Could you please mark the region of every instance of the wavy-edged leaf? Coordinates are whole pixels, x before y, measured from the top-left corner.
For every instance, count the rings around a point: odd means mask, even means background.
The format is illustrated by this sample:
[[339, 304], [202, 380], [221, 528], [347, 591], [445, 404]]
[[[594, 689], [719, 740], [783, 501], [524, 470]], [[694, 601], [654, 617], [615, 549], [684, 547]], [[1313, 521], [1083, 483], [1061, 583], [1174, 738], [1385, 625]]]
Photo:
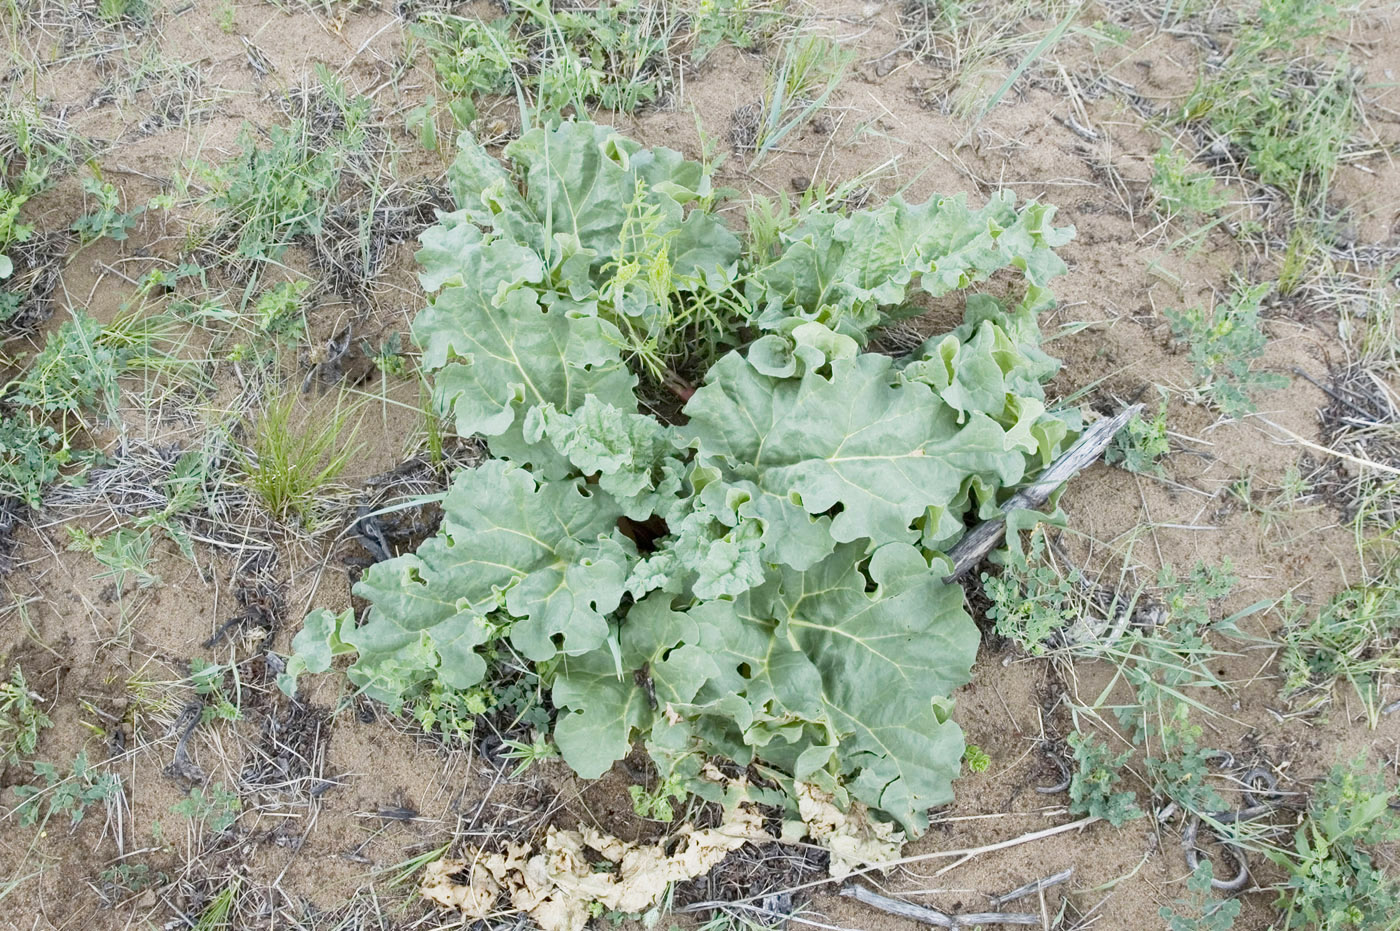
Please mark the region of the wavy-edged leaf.
[[423, 366], [434, 375], [434, 402], [441, 412], [454, 416], [459, 434], [501, 435], [522, 417], [522, 409], [547, 403], [570, 412], [590, 394], [626, 410], [635, 410], [634, 377], [625, 368], [603, 321], [543, 308], [530, 285], [544, 274], [543, 264], [532, 251], [512, 243], [485, 238], [478, 232], [458, 257], [460, 283], [446, 288], [413, 320], [413, 335], [423, 350]]
[[596, 475], [598, 486], [617, 500], [628, 517], [634, 520], [645, 520], [653, 514], [662, 501], [675, 498], [681, 490], [681, 466], [673, 443], [670, 429], [651, 417], [627, 412], [589, 394], [572, 414], [561, 413], [551, 403], [534, 407], [527, 414], [524, 425], [524, 440], [534, 445], [545, 439], [584, 476]]
[[877, 544], [913, 540], [912, 522], [931, 507], [944, 507], [956, 497], [968, 472], [994, 475], [1007, 484], [1019, 480], [1025, 471], [1025, 455], [1003, 428], [984, 414], [974, 413], [959, 425], [957, 413], [925, 384], [900, 380], [892, 360], [874, 353], [832, 360], [829, 377], [813, 370], [796, 380], [767, 377], [740, 355], [732, 353], [719, 361], [684, 409], [690, 422], [678, 432], [696, 449], [700, 463], [717, 469], [730, 481], [748, 481], [755, 490], [754, 500], [738, 507], [738, 514], [762, 521], [774, 560], [802, 569], [823, 554], [809, 547], [795, 553], [791, 525], [839, 509], [829, 522], [830, 545], [867, 538]]
[[[511, 641], [529, 660], [550, 660], [557, 652], [582, 653], [602, 645], [607, 635], [606, 614], [617, 607], [636, 551], [616, 528], [621, 511], [611, 496], [573, 480], [538, 483], [530, 473], [495, 459], [459, 473], [445, 501], [442, 531], [419, 547], [417, 554], [382, 562], [368, 569], [355, 591], [372, 603], [367, 622], [348, 640], [361, 651], [361, 663], [377, 654], [405, 649], [420, 631], [428, 630], [437, 650], [465, 651], [485, 641], [462, 627], [501, 609], [512, 618]], [[477, 664], [465, 656], [457, 657], [475, 670]]]
[[962, 733], [940, 713], [943, 698], [968, 680], [980, 637], [964, 609], [961, 588], [940, 581], [949, 567], [942, 561], [931, 569], [917, 548], [889, 543], [867, 558], [862, 546], [847, 544], [805, 572], [779, 567], [765, 584], [730, 603], [708, 602], [690, 611], [714, 639], [707, 645], [720, 670], [695, 697], [694, 712], [720, 715], [743, 730], [745, 742], [763, 758], [786, 767], [797, 779], [808, 779], [833, 752], [853, 796], [893, 816], [916, 834], [926, 823], [922, 812], [949, 799], [962, 752]]
[[766, 329], [782, 329], [799, 320], [815, 320], [864, 343], [872, 329], [885, 321], [885, 310], [901, 304], [914, 281], [934, 297], [985, 279], [1006, 266], [1020, 269], [1032, 286], [1041, 286], [1065, 269], [1053, 249], [1071, 239], [1074, 229], [1053, 227], [1054, 208], [1030, 202], [1017, 212], [1011, 192], [998, 192], [980, 210], [969, 209], [964, 195], [934, 198], [922, 204], [910, 204], [897, 195], [881, 207], [844, 216], [821, 212], [811, 213], [785, 236], [782, 253], [772, 262], [756, 270], [748, 285], [749, 298], [760, 311], [759, 324]]
[[690, 702], [702, 685], [719, 671], [702, 642], [699, 624], [686, 614], [672, 610], [669, 595], [657, 594], [640, 601], [629, 611], [618, 636], [622, 675], [611, 651], [605, 648], [577, 657], [565, 657], [560, 661], [552, 693], [553, 702], [564, 711], [558, 718], [553, 736], [566, 762], [583, 778], [596, 778], [629, 752], [634, 733], [673, 724], [666, 711]]

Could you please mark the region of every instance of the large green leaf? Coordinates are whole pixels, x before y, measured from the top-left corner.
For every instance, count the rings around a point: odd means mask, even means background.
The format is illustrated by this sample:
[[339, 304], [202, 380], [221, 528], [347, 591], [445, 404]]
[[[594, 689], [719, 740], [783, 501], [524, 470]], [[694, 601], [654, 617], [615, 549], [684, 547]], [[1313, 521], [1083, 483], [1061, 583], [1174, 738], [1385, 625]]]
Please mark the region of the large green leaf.
[[550, 235], [592, 250], [595, 266], [617, 258], [627, 245], [623, 233], [630, 213], [648, 209], [659, 213], [661, 228], [681, 231], [672, 256], [678, 274], [689, 275], [732, 264], [738, 258], [738, 241], [715, 217], [701, 212], [686, 216], [682, 207], [709, 193], [709, 179], [704, 167], [667, 148], [645, 149], [610, 128], [589, 123], [566, 122], [553, 129], [532, 129], [506, 148], [506, 156], [522, 170], [528, 205]]
[[445, 501], [442, 531], [410, 555], [370, 567], [355, 592], [372, 603], [367, 622], [346, 640], [360, 650], [362, 659], [406, 649], [421, 631], [428, 630], [435, 644], [463, 650], [481, 643], [485, 637], [462, 629], [498, 610], [515, 619], [510, 640], [525, 657], [537, 661], [552, 659], [558, 652], [580, 654], [603, 644], [608, 632], [605, 615], [617, 608], [636, 550], [616, 527], [622, 510], [610, 496], [575, 479], [538, 483], [530, 473], [497, 459], [458, 474]]
[[760, 313], [759, 324], [767, 329], [781, 329], [797, 321], [816, 320], [863, 342], [892, 306], [901, 304], [914, 281], [934, 297], [982, 280], [1007, 266], [1020, 269], [1032, 286], [1042, 286], [1065, 267], [1052, 250], [1071, 239], [1074, 229], [1052, 227], [1054, 208], [1030, 202], [1017, 212], [1011, 192], [998, 192], [979, 210], [968, 209], [965, 196], [933, 198], [922, 204], [909, 204], [897, 195], [881, 207], [845, 216], [822, 212], [811, 213], [784, 237], [783, 249], [776, 259], [756, 270], [749, 283], [748, 295]]
[[620, 628], [618, 658], [607, 648], [560, 660], [551, 697], [561, 711], [553, 736], [566, 761], [584, 778], [596, 778], [629, 752], [633, 733], [674, 723], [666, 713], [691, 701], [701, 686], [719, 670], [702, 643], [700, 628], [694, 619], [671, 608], [669, 595], [655, 594], [633, 606]]
[[459, 434], [504, 434], [522, 415], [522, 409], [547, 403], [570, 412], [590, 394], [625, 410], [635, 410], [634, 377], [625, 369], [616, 349], [617, 338], [608, 333], [608, 325], [595, 317], [578, 317], [542, 307], [531, 284], [539, 281], [545, 271], [537, 255], [525, 247], [468, 233], [458, 258], [459, 282], [447, 287], [415, 319], [412, 332], [423, 350], [422, 366], [434, 375], [434, 401], [441, 412], [453, 415]]
[[550, 403], [531, 408], [524, 423], [524, 440], [531, 445], [546, 440], [583, 475], [597, 476], [597, 486], [614, 497], [629, 518], [643, 521], [675, 500], [681, 489], [681, 464], [673, 444], [671, 430], [649, 416], [626, 412], [589, 394], [573, 414], [562, 413]]
[[902, 544], [887, 544], [867, 559], [862, 546], [846, 544], [805, 572], [781, 567], [762, 585], [729, 604], [710, 601], [691, 611], [713, 639], [706, 645], [721, 670], [697, 695], [692, 711], [719, 715], [743, 729], [746, 743], [802, 780], [813, 781], [817, 768], [832, 759], [855, 796], [918, 831], [926, 808], [948, 802], [962, 751], [961, 731], [941, 717], [938, 702], [967, 681], [980, 637], [964, 608], [961, 587], [942, 583], [946, 562], [931, 568], [916, 548]]
[[[737, 507], [739, 515], [761, 521], [772, 560], [802, 569], [840, 543], [866, 538], [876, 543], [913, 540], [912, 522], [931, 507], [946, 507], [958, 494], [968, 473], [985, 474], [1007, 484], [1020, 480], [1025, 470], [1027, 445], [982, 412], [962, 416], [922, 382], [903, 380], [891, 359], [871, 353], [831, 361], [828, 374], [810, 370], [798, 378], [778, 378], [761, 373], [752, 362], [734, 352], [720, 360], [684, 409], [690, 423], [680, 431], [704, 465], [717, 469], [729, 483], [743, 482], [753, 493], [752, 500]], [[826, 545], [812, 545], [825, 533]]]

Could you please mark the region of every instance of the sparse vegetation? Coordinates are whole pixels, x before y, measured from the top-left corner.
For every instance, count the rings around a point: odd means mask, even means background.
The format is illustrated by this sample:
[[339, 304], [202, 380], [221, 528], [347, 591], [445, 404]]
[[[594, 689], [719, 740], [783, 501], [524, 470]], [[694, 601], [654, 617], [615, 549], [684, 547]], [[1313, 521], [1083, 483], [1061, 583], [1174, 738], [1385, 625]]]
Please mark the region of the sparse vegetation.
[[100, 802], [109, 803], [122, 792], [121, 779], [114, 773], [101, 771], [89, 763], [86, 751], [79, 751], [71, 765], [71, 771], [65, 774], [53, 764], [40, 760], [30, 763], [34, 776], [41, 781], [40, 785], [16, 785], [12, 790], [18, 802], [14, 811], [20, 825], [26, 827], [47, 823], [52, 817], [67, 815], [71, 826], [75, 826], [83, 820], [90, 806]]
[[1358, 128], [1359, 108], [1356, 86], [1346, 54], [1307, 54], [1306, 45], [1337, 25], [1344, 12], [1333, 3], [1308, 0], [1263, 0], [1255, 17], [1233, 38], [1232, 49], [1218, 68], [1208, 71], [1181, 110], [1183, 120], [1203, 120], [1223, 139], [1242, 152], [1247, 169], [1262, 182], [1280, 187], [1298, 207], [1313, 209], [1321, 207], [1345, 148]]

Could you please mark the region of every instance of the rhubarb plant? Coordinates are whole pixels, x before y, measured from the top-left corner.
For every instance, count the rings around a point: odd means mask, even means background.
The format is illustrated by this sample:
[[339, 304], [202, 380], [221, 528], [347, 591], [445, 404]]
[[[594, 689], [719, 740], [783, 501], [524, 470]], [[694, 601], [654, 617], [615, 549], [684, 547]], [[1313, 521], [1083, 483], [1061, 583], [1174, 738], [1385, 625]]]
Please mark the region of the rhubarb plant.
[[[858, 211], [810, 210], [785, 230], [776, 248], [755, 252], [720, 219], [707, 168], [665, 148], [646, 149], [601, 125], [571, 122], [526, 132], [496, 160], [466, 135], [450, 175], [458, 206], [421, 237], [421, 285], [434, 296], [412, 326], [437, 408], [463, 434], [485, 437], [493, 458], [454, 475], [438, 533], [410, 554], [373, 565], [354, 589], [365, 609], [314, 613], [296, 638], [283, 687], [347, 654], [349, 679], [369, 697], [395, 704], [431, 688], [471, 689], [508, 645], [547, 681], [556, 714], [552, 739], [580, 777], [598, 777], [642, 741], [668, 781], [692, 779], [709, 758], [724, 757], [790, 791], [800, 782], [866, 805], [917, 835], [931, 808], [948, 802], [965, 746], [949, 696], [968, 680], [979, 639], [944, 552], [1060, 452], [1078, 424], [1072, 413], [1048, 410], [1042, 386], [1058, 365], [1040, 349], [1036, 313], [1051, 302], [1046, 283], [1064, 268], [1054, 252], [1074, 231], [1052, 226], [1053, 208], [999, 194], [978, 210], [956, 196]], [[968, 294], [963, 324], [898, 359], [866, 348], [884, 323], [921, 312], [920, 297], [939, 297], [1010, 268], [1025, 280], [1019, 303]], [[669, 385], [683, 406], [638, 402]]]

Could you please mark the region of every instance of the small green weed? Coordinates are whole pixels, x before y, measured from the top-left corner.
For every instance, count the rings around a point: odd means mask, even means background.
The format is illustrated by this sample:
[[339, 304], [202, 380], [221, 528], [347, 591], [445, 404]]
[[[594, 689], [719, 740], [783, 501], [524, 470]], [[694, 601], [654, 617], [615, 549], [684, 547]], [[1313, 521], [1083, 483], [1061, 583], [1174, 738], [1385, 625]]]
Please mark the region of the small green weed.
[[1023, 561], [1008, 560], [997, 575], [985, 573], [981, 576], [983, 591], [990, 602], [986, 614], [994, 623], [995, 633], [1011, 640], [1033, 655], [1043, 654], [1052, 635], [1079, 619], [1083, 613], [1079, 593], [1084, 579], [1076, 568], [1063, 573], [1048, 562], [1044, 527], [1038, 526], [1028, 534]]
[[319, 234], [339, 181], [339, 162], [334, 149], [314, 145], [305, 122], [297, 119], [286, 127], [272, 127], [267, 134], [267, 146], [259, 147], [251, 130], [245, 129], [240, 139], [242, 153], [223, 166], [196, 165], [196, 173], [202, 176], [212, 191], [209, 202], [221, 215], [222, 228], [228, 232], [237, 258], [253, 262], [278, 260], [297, 236]]
[[21, 668], [17, 664], [13, 669], [8, 682], [0, 682], [0, 750], [4, 751], [0, 758], [0, 764], [15, 764], [25, 757], [32, 756], [36, 750], [41, 731], [52, 726], [52, 721], [39, 707], [42, 697], [30, 689]]
[[34, 509], [41, 506], [44, 489], [60, 477], [62, 468], [73, 460], [58, 432], [46, 424], [37, 422], [33, 412], [23, 412], [0, 419], [0, 496], [20, 499]]
[[773, 3], [766, 0], [699, 0], [689, 14], [693, 42], [690, 55], [692, 62], [699, 63], [723, 42], [743, 50], [755, 50], [770, 40], [784, 18], [782, 8], [786, 3]]
[[468, 746], [474, 733], [476, 718], [489, 710], [493, 703], [491, 693], [481, 688], [462, 690], [450, 688], [436, 679], [427, 685], [423, 696], [405, 700], [405, 708], [416, 722], [425, 732], [436, 735], [450, 746]]
[[127, 25], [140, 26], [148, 25], [152, 20], [152, 9], [147, 0], [98, 0], [97, 11], [100, 18], [106, 23], [113, 26]]
[[1381, 677], [1400, 666], [1400, 644], [1395, 643], [1400, 627], [1400, 591], [1388, 584], [1349, 588], [1334, 597], [1310, 619], [1305, 608], [1286, 598], [1283, 608], [1285, 623], [1281, 633], [1282, 647], [1280, 665], [1284, 678], [1283, 693], [1292, 698], [1317, 691], [1328, 692], [1339, 679], [1348, 682], [1362, 701], [1372, 728], [1379, 720]]
[[1069, 791], [1071, 813], [1101, 817], [1115, 827], [1145, 815], [1136, 804], [1134, 793], [1119, 788], [1122, 781], [1121, 772], [1133, 755], [1130, 749], [1114, 756], [1103, 742], [1093, 736], [1075, 732], [1067, 739], [1073, 751], [1076, 765], [1072, 775]]
[[1184, 104], [1180, 116], [1183, 121], [1203, 120], [1243, 153], [1247, 167], [1262, 182], [1280, 187], [1297, 205], [1320, 207], [1345, 148], [1361, 122], [1360, 100], [1344, 53], [1327, 62], [1304, 54], [1303, 42], [1326, 32], [1343, 17], [1334, 3], [1311, 0], [1262, 0], [1256, 21], [1239, 30], [1235, 45], [1220, 67], [1202, 79]]
[[201, 723], [205, 724], [216, 721], [236, 721], [242, 716], [236, 701], [231, 699], [225, 689], [225, 679], [232, 677], [234, 694], [239, 693], [237, 664], [229, 665], [210, 663], [197, 657], [191, 660], [189, 681], [194, 690], [203, 700]]
[[172, 806], [172, 811], [187, 818], [216, 835], [223, 833], [233, 826], [241, 811], [241, 802], [237, 794], [227, 789], [222, 782], [215, 782], [207, 793], [199, 787], [192, 788], [187, 796]]
[[1164, 219], [1178, 219], [1197, 222], [1214, 215], [1228, 204], [1230, 198], [1218, 189], [1214, 178], [1209, 172], [1194, 172], [1190, 170], [1191, 162], [1183, 153], [1177, 152], [1169, 142], [1164, 142], [1153, 158], [1154, 173], [1150, 183], [1154, 198], [1154, 207]]
[[153, 559], [152, 550], [154, 540], [151, 531], [122, 528], [105, 535], [95, 536], [80, 527], [70, 525], [67, 529], [70, 537], [69, 551], [90, 553], [107, 570], [93, 577], [97, 579], [112, 579], [120, 591], [125, 585], [128, 577], [134, 577], [139, 588], [150, 588], [160, 585], [161, 579], [152, 570]]
[[674, 803], [683, 803], [690, 796], [685, 786], [686, 779], [677, 773], [670, 773], [652, 791], [637, 785], [628, 786], [628, 791], [632, 801], [634, 812], [640, 817], [667, 823], [673, 822], [675, 817]]
[[1219, 899], [1214, 896], [1212, 887], [1213, 869], [1210, 860], [1202, 860], [1187, 882], [1187, 897], [1177, 899], [1172, 905], [1160, 907], [1159, 916], [1167, 922], [1167, 931], [1231, 931], [1241, 909], [1241, 901], [1231, 898]]
[[[567, 109], [585, 117], [590, 107], [629, 113], [659, 98], [674, 80], [671, 47], [676, 44], [679, 19], [669, 6], [644, 0], [625, 0], [591, 7], [563, 7], [541, 2], [515, 3], [508, 14], [491, 22], [437, 13], [423, 14], [413, 32], [426, 46], [440, 85], [457, 125], [466, 127], [476, 120], [483, 97], [519, 93], [539, 124], [557, 120]], [[514, 63], [528, 58], [533, 66], [519, 71]], [[417, 126], [427, 125], [420, 115]]]
[[397, 331], [390, 334], [388, 338], [376, 349], [367, 341], [362, 341], [361, 346], [362, 353], [371, 360], [376, 369], [384, 376], [405, 377], [409, 371], [409, 358], [405, 355], [402, 343], [402, 335]]
[[38, 760], [31, 764], [34, 774], [42, 780], [42, 786], [24, 785], [15, 786], [13, 792], [19, 800], [15, 810], [22, 826], [29, 827], [44, 822], [57, 815], [67, 815], [74, 826], [82, 821], [89, 806], [98, 802], [106, 802], [116, 797], [122, 790], [121, 780], [115, 773], [101, 772], [89, 764], [85, 751], [79, 751], [72, 764], [70, 774], [66, 776], [53, 764]]
[[123, 210], [121, 194], [112, 183], [104, 181], [98, 175], [83, 178], [83, 190], [92, 201], [92, 210], [75, 220], [71, 228], [79, 234], [81, 245], [87, 245], [103, 237], [119, 242], [126, 240], [128, 231], [135, 226], [139, 217], [146, 208], [142, 205], [130, 211]]
[[1228, 806], [1210, 781], [1210, 761], [1217, 756], [1216, 751], [1201, 744], [1204, 730], [1190, 719], [1191, 706], [1185, 701], [1163, 702], [1166, 710], [1155, 725], [1149, 718], [1143, 733], [1146, 738], [1155, 738], [1157, 745], [1147, 757], [1148, 772], [1155, 790], [1182, 806], [1185, 810], [1199, 815], [1225, 810]]
[[1105, 463], [1118, 465], [1134, 473], [1160, 476], [1165, 473], [1159, 461], [1170, 453], [1170, 445], [1167, 433], [1166, 406], [1163, 402], [1151, 420], [1144, 420], [1141, 415], [1135, 415], [1114, 438], [1112, 443], [1105, 452]]
[[236, 10], [233, 0], [222, 0], [213, 12], [215, 20], [222, 32], [232, 34], [236, 28]]
[[991, 756], [975, 744], [968, 744], [964, 751], [963, 762], [970, 773], [985, 773], [990, 767], [992, 761]]
[[1166, 311], [1174, 338], [1187, 344], [1197, 383], [1196, 392], [1228, 417], [1239, 417], [1256, 411], [1254, 395], [1261, 391], [1281, 388], [1289, 384], [1285, 376], [1256, 370], [1252, 365], [1263, 353], [1268, 340], [1260, 325], [1259, 312], [1261, 303], [1272, 289], [1267, 283], [1234, 290], [1224, 304], [1218, 304], [1209, 311], [1197, 308], [1182, 312]]
[[310, 287], [311, 282], [305, 279], [280, 282], [261, 294], [253, 308], [254, 330], [261, 336], [281, 345], [294, 345], [305, 335], [306, 323], [302, 298]]
[[1389, 806], [1396, 793], [1385, 788], [1383, 777], [1374, 763], [1364, 756], [1349, 765], [1339, 764], [1315, 790], [1305, 819], [1294, 835], [1292, 850], [1266, 850], [1270, 859], [1288, 874], [1277, 903], [1284, 913], [1282, 931], [1297, 929], [1379, 931], [1394, 927], [1395, 916], [1400, 907], [1400, 885], [1376, 862], [1370, 848], [1400, 839], [1400, 823]]
[[166, 885], [169, 881], [169, 876], [164, 872], [154, 870], [146, 863], [122, 862], [104, 869], [97, 875], [106, 896], [113, 897], [126, 898], [149, 888], [156, 888]]

